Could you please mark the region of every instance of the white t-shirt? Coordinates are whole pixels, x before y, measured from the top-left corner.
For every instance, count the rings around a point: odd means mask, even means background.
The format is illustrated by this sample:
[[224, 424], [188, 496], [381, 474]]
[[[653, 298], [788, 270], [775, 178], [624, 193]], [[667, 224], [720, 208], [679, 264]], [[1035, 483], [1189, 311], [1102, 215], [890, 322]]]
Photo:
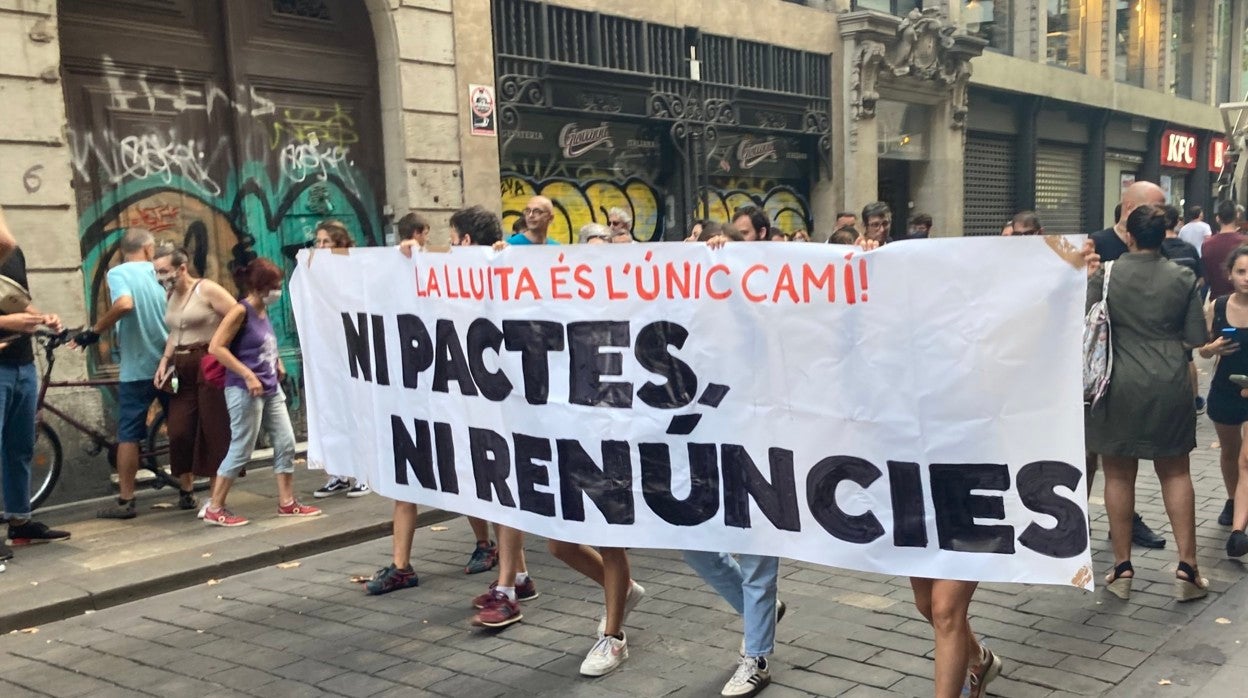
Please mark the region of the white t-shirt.
[[1179, 238], [1195, 247], [1199, 253], [1204, 242], [1208, 238], [1213, 234], [1209, 225], [1203, 221], [1199, 220], [1193, 220], [1182, 227], [1179, 232]]

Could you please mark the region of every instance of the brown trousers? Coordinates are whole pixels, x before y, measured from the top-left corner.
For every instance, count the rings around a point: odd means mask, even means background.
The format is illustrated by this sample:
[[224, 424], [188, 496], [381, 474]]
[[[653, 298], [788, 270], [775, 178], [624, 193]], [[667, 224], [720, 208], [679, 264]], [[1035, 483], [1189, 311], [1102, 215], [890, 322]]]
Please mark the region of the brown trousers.
[[216, 475], [218, 468], [228, 449], [231, 436], [229, 414], [225, 403], [223, 391], [201, 381], [200, 363], [206, 353], [206, 348], [198, 347], [190, 350], [178, 350], [172, 358], [179, 384], [178, 392], [170, 396], [167, 412], [167, 425], [169, 437], [172, 474], [176, 476], [188, 472], [200, 477], [211, 477]]

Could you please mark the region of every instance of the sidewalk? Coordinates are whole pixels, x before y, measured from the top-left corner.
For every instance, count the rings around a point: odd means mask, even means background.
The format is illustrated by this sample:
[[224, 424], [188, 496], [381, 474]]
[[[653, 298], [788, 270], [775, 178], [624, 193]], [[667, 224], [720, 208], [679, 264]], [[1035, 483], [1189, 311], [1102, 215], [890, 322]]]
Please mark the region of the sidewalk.
[[[230, 494], [230, 509], [251, 519], [250, 525], [232, 528], [208, 527], [195, 517], [196, 512], [160, 507], [177, 502], [177, 491], [141, 489], [137, 494], [139, 517], [131, 520], [94, 519], [95, 512], [108, 498], [73, 503], [35, 512], [39, 521], [71, 531], [72, 539], [62, 543], [17, 548], [0, 579], [4, 602], [0, 604], [0, 633], [31, 626], [220, 578], [275, 563], [390, 535], [392, 501], [374, 494], [350, 500], [343, 495], [315, 501], [311, 492], [324, 483], [324, 472], [296, 468], [295, 489], [303, 501], [323, 506], [323, 516], [277, 518], [276, 487], [269, 467], [251, 467]], [[447, 517], [441, 511], [422, 511], [423, 525]], [[208, 494], [200, 491], [201, 503]]]

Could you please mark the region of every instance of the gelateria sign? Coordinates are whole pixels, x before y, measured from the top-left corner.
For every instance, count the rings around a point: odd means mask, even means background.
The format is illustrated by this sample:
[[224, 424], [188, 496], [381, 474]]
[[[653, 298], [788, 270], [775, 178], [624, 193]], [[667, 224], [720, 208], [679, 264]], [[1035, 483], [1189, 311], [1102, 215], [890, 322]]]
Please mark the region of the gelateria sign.
[[1080, 347], [1086, 276], [1049, 249], [1044, 239], [951, 238], [920, 245], [891, 245], [869, 253], [834, 245], [729, 245], [719, 250], [681, 243], [563, 247], [460, 248], [406, 258], [393, 249], [353, 249], [347, 256], [303, 251], [290, 287], [306, 365], [310, 464], [364, 480], [385, 496], [476, 516], [548, 537], [594, 545], [693, 549], [778, 555], [845, 568], [896, 575], [1091, 586], [1082, 430]]

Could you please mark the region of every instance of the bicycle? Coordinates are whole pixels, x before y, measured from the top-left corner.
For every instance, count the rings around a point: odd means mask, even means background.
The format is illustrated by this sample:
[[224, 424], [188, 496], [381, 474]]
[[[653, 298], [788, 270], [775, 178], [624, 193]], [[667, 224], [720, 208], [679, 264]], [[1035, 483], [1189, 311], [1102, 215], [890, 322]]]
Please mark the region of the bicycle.
[[[71, 341], [78, 330], [65, 329], [58, 333], [40, 329], [33, 336], [43, 349], [45, 360], [37, 401], [35, 451], [32, 460], [31, 495], [31, 509], [36, 509], [48, 498], [58, 481], [63, 468], [63, 448], [57, 431], [46, 420], [47, 413], [53, 415], [86, 436], [91, 443], [85, 451], [93, 457], [106, 450], [110, 467], [115, 471], [118, 441], [114, 437], [86, 424], [45, 400], [49, 389], [81, 387], [115, 387], [121, 382], [117, 379], [95, 379], [71, 381], [55, 381], [50, 378], [55, 364], [55, 350]], [[140, 468], [155, 475], [149, 484], [154, 488], [179, 487], [179, 482], [167, 469], [168, 443], [164, 409], [157, 402], [149, 415], [147, 440], [140, 447]]]

